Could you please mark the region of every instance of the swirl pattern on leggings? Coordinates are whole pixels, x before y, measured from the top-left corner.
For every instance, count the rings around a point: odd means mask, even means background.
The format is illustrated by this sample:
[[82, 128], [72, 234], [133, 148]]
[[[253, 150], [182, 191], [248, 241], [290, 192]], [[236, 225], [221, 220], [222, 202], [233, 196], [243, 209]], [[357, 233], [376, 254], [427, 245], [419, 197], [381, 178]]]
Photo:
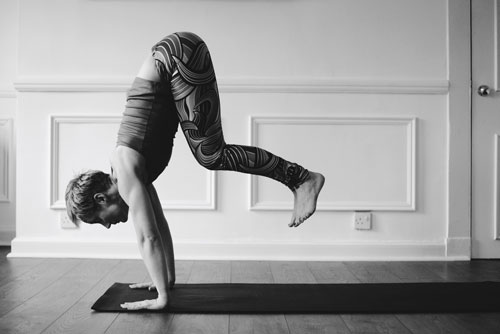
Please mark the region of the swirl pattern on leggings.
[[208, 48], [201, 38], [192, 33], [182, 32], [167, 36], [153, 47], [153, 55], [157, 61], [157, 67], [163, 81], [168, 79], [177, 111], [181, 127], [190, 148], [197, 161], [204, 167], [214, 170], [230, 170], [270, 177], [285, 184], [293, 190], [308, 178], [308, 171], [299, 165], [287, 161], [269, 152], [257, 147], [238, 145], [229, 145], [225, 143], [221, 124], [220, 111], [220, 102], [215, 73]]

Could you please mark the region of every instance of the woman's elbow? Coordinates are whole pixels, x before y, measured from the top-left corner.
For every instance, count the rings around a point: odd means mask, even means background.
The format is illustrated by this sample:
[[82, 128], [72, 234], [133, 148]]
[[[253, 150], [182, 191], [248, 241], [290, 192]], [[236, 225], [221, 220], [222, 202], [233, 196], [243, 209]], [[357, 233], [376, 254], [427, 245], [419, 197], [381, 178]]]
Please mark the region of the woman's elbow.
[[138, 242], [141, 248], [148, 247], [153, 247], [157, 245], [160, 245], [161, 241], [158, 235], [150, 234], [142, 234], [138, 236]]

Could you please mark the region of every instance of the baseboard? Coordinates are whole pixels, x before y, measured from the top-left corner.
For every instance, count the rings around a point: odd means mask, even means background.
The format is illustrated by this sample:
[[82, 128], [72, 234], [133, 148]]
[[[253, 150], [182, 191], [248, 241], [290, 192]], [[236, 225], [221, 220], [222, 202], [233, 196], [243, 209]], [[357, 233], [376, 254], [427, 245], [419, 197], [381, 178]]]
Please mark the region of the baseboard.
[[[446, 255], [446, 243], [442, 242], [379, 242], [375, 243], [359, 242], [313, 243], [246, 243], [242, 242], [222, 243], [177, 242], [174, 245], [177, 260], [233, 260], [292, 261], [442, 261], [465, 260], [462, 256]], [[140, 255], [135, 242], [86, 241], [74, 240], [65, 241], [44, 239], [38, 239], [16, 238], [12, 243], [12, 251], [9, 257], [47, 257], [70, 258], [102, 258], [125, 259], [139, 259]]]
[[466, 260], [471, 260], [471, 237], [455, 237], [453, 238], [446, 238], [446, 256], [451, 257], [460, 258]]

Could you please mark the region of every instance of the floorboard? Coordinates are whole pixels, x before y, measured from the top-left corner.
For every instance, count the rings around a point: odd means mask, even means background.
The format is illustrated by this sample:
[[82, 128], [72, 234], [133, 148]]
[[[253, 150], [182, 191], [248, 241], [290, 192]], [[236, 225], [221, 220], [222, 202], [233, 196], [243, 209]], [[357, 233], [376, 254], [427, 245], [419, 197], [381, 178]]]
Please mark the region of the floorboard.
[[340, 262], [310, 262], [307, 264], [318, 284], [319, 283], [326, 284], [343, 283], [360, 283], [360, 281], [347, 267], [344, 263]]
[[445, 281], [464, 282], [469, 281], [473, 279], [475, 280], [479, 273], [465, 272], [465, 263], [461, 261], [459, 262], [431, 262], [425, 263], [425, 267], [427, 268], [440, 277]]
[[[39, 333], [46, 329], [53, 322], [61, 316], [66, 310], [70, 308], [102, 278], [103, 272], [108, 272], [116, 264], [115, 260], [108, 261], [80, 260], [78, 265], [72, 268], [68, 272], [46, 288], [22, 304], [0, 318], [0, 333]], [[50, 267], [46, 267], [47, 272], [51, 271]], [[61, 259], [61, 263], [66, 262]]]
[[372, 262], [364, 262], [350, 262], [345, 264], [349, 271], [362, 283], [400, 283], [403, 281], [398, 277], [392, 273], [388, 270], [388, 263]]
[[[152, 313], [141, 314], [123, 313], [118, 315], [113, 323], [106, 332], [108, 334], [114, 333], [118, 334], [151, 333], [159, 333], [166, 332], [170, 326], [173, 316], [172, 314]], [[192, 269], [193, 261], [176, 261], [176, 283], [186, 283], [189, 278]], [[136, 279], [137, 282], [142, 281], [151, 282], [149, 275], [145, 275], [144, 280]], [[146, 271], [144, 267], [140, 272], [144, 274]]]
[[91, 311], [91, 307], [96, 300], [115, 282], [138, 282], [144, 280], [145, 276], [145, 268], [141, 261], [133, 260], [123, 260], [113, 267], [111, 271], [103, 275], [102, 279], [95, 284], [90, 290], [55, 321], [42, 333], [47, 334], [60, 334], [93, 333], [97, 334], [104, 333], [117, 317], [119, 313], [102, 313]]
[[0, 304], [0, 318], [38, 294], [76, 266], [81, 261], [75, 260], [48, 259], [15, 278], [13, 278], [0, 287], [0, 297], [2, 301]]
[[286, 321], [284, 315], [267, 315], [230, 315], [229, 333], [234, 334], [251, 334], [255, 333], [270, 334], [288, 334], [289, 332], [288, 326]]
[[[296, 262], [284, 262], [280, 261], [271, 263], [272, 272], [276, 283], [303, 283], [312, 284], [319, 283], [316, 277], [319, 277], [325, 284], [325, 278], [336, 278], [343, 277], [355, 280], [354, 276], [349, 276], [348, 271], [344, 271], [344, 273], [339, 276], [332, 275], [332, 267], [336, 266], [345, 269], [341, 264], [328, 263], [333, 266], [326, 266], [322, 269], [320, 263]], [[339, 315], [331, 314], [326, 315], [311, 317], [311, 315], [291, 314], [287, 314], [285, 317], [290, 333], [310, 333], [308, 334], [325, 333], [324, 329], [334, 326], [339, 333], [350, 333], [344, 322]]]
[[461, 269], [466, 272], [471, 273], [470, 276], [468, 276], [471, 281], [486, 281], [484, 280], [493, 281], [500, 281], [500, 261], [482, 260], [476, 260], [468, 262], [463, 262]]
[[187, 283], [230, 283], [231, 267], [231, 262], [227, 261], [195, 261], [192, 267]]
[[448, 314], [402, 314], [396, 316], [412, 333], [417, 334], [423, 333], [430, 334], [439, 334], [443, 333], [458, 334], [473, 334], [452, 315]]
[[341, 316], [351, 333], [355, 334], [362, 333], [374, 333], [397, 334], [411, 334], [412, 332], [400, 322], [396, 316], [389, 314], [361, 314], [349, 315], [343, 314]]
[[443, 282], [444, 278], [435, 273], [426, 266], [425, 263], [419, 262], [388, 262], [383, 265], [390, 273], [399, 279], [403, 282]]
[[[195, 314], [174, 314], [167, 332], [172, 334], [183, 333], [190, 334], [194, 333], [205, 334], [218, 333], [222, 334], [229, 333], [229, 315]], [[187, 283], [230, 283], [231, 262], [227, 261], [195, 261], [192, 266], [190, 274]]]
[[257, 261], [231, 261], [231, 283], [274, 283], [274, 279], [269, 262]]
[[500, 312], [495, 313], [473, 313], [453, 314], [449, 316], [456, 320], [455, 321], [463, 327], [467, 329], [470, 333], [477, 334], [481, 334], [496, 333], [500, 332]]
[[351, 333], [340, 315], [332, 314], [319, 314], [317, 315], [286, 315], [286, 318], [291, 334], [302, 334], [306, 333], [311, 334], [347, 334]]
[[[265, 334], [269, 333], [284, 334], [290, 333], [284, 315], [229, 315], [229, 333], [234, 334], [241, 334], [260, 333]], [[250, 261], [231, 261], [231, 283], [274, 283], [274, 279], [271, 268], [268, 262]]]
[[271, 268], [272, 274], [276, 283], [288, 284], [297, 283], [317, 283], [315, 278], [308, 266], [306, 262], [301, 261], [293, 262], [275, 261], [277, 262], [271, 262]]
[[4, 285], [29, 271], [33, 269], [42, 263], [46, 261], [45, 259], [36, 259], [26, 258], [12, 259], [2, 258], [2, 261], [0, 263], [0, 287]]
[[[339, 333], [343, 334], [354, 333], [422, 333], [485, 334], [496, 333], [500, 327], [500, 313], [398, 314], [363, 314], [255, 315], [157, 314], [99, 313], [91, 311], [90, 307], [100, 295], [115, 282], [136, 282], [149, 280], [141, 260], [18, 259], [4, 258], [8, 251], [0, 247], [0, 296], [3, 302], [0, 306], [0, 333], [58, 334], [91, 333], [229, 333], [234, 334], [257, 333], [289, 333], [294, 334]], [[478, 261], [451, 262], [319, 262], [251, 261], [176, 261], [177, 283], [352, 283], [424, 282], [500, 280], [500, 261]]]

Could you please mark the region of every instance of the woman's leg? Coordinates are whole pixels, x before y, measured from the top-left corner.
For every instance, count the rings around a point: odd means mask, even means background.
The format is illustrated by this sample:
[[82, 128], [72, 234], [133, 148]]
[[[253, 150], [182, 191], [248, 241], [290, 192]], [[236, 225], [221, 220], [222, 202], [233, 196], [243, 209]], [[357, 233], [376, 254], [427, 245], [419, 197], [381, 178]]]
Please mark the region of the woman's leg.
[[295, 193], [295, 204], [294, 213], [290, 226], [297, 226], [315, 212], [317, 197], [324, 183], [324, 177], [320, 174], [311, 172], [299, 165], [285, 160], [269, 152], [259, 148], [241, 145], [231, 145], [225, 143], [221, 126], [219, 94], [211, 58], [206, 44], [197, 36], [191, 33], [178, 33], [169, 36], [164, 39], [153, 48], [158, 70], [162, 79], [170, 82], [173, 96], [176, 105], [181, 127], [194, 156], [201, 165], [211, 170], [229, 170], [269, 177], [284, 184]]

